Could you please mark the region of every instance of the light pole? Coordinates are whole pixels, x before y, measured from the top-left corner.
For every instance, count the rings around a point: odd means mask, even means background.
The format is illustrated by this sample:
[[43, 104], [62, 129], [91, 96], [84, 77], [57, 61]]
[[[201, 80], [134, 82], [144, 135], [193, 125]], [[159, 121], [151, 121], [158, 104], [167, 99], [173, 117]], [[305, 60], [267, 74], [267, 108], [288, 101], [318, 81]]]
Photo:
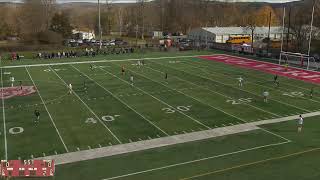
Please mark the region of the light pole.
[[101, 22], [101, 11], [100, 0], [98, 0], [98, 22], [99, 20], [98, 24], [99, 23], [98, 27], [99, 25], [98, 29], [99, 27], [99, 40], [100, 38], [99, 43], [100, 41], [99, 46], [100, 50], [102, 47], [102, 37]]
[[311, 19], [310, 35], [309, 36], [308, 52], [308, 64], [307, 69], [309, 68], [310, 60], [311, 45], [312, 39], [313, 26], [314, 18], [315, 4], [315, 0], [313, 2], [312, 12]]
[[279, 65], [281, 64], [283, 49], [284, 37], [285, 23], [286, 9], [284, 5], [283, 10], [283, 14], [282, 23], [282, 27], [281, 42], [281, 48], [279, 58]]

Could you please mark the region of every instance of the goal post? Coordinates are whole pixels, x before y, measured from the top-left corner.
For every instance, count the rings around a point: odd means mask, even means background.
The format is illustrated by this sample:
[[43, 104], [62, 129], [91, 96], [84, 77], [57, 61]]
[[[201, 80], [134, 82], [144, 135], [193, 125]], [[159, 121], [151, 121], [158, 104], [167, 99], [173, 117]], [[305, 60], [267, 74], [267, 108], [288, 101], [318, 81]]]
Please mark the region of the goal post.
[[309, 70], [318, 70], [319, 68], [319, 64], [315, 59], [315, 58], [306, 54], [290, 52], [282, 51], [280, 54], [279, 64], [281, 65], [285, 65], [295, 67], [303, 68]]

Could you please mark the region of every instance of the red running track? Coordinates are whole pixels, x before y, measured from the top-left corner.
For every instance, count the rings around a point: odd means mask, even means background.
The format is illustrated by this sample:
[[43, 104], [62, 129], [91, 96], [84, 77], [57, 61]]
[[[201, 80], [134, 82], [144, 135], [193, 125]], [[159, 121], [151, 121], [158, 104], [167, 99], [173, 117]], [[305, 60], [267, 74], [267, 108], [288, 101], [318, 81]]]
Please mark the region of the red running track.
[[235, 66], [240, 67], [257, 70], [272, 74], [276, 74], [280, 76], [285, 76], [289, 78], [300, 80], [317, 84], [320, 84], [320, 72], [306, 70], [292, 67], [288, 67], [287, 69], [283, 66], [271, 63], [259, 61], [251, 59], [222, 54], [217, 54], [219, 55], [201, 56], [198, 57], [202, 59], [216, 61]]

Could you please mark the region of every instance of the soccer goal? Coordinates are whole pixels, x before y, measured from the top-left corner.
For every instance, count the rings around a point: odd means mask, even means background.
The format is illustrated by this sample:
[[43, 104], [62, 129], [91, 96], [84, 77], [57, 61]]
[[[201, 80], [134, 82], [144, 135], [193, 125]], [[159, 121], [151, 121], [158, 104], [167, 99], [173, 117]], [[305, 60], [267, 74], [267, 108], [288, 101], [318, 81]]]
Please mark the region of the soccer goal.
[[279, 64], [281, 65], [285, 65], [287, 64], [288, 66], [297, 67], [303, 68], [309, 70], [318, 70], [319, 68], [319, 64], [315, 59], [315, 58], [306, 54], [289, 52], [282, 51], [280, 54]]

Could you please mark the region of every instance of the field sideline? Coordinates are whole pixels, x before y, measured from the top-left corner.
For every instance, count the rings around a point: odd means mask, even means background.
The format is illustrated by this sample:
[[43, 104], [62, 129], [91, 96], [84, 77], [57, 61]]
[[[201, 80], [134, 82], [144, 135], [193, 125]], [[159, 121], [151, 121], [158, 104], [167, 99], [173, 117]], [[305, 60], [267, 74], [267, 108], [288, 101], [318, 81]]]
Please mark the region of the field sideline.
[[[283, 133], [282, 129], [289, 129], [293, 127], [299, 114], [305, 114], [312, 124], [318, 125], [317, 117], [320, 110], [320, 97], [318, 85], [312, 84], [282, 76], [279, 77], [280, 86], [276, 87], [273, 82], [273, 75], [212, 61], [200, 60], [197, 55], [184, 54], [177, 56], [144, 57], [145, 65], [140, 67], [137, 62], [141, 58], [133, 58], [114, 60], [99, 60], [42, 64], [6, 65], [1, 68], [2, 96], [9, 96], [6, 92], [22, 93], [18, 90], [20, 81], [25, 91], [35, 88], [35, 92], [25, 95], [15, 95], [14, 97], [2, 98], [2, 118], [0, 122], [4, 126], [0, 131], [0, 159], [22, 159], [39, 158], [91, 151], [124, 147], [128, 144], [141, 144], [168, 138], [178, 139], [185, 136], [187, 140], [174, 142], [168, 148], [159, 144], [140, 152], [133, 151], [129, 154], [120, 154], [109, 157], [101, 156], [97, 159], [57, 166], [57, 179], [67, 179], [66, 172], [63, 168], [73, 171], [68, 167], [74, 165], [78, 170], [92, 163], [102, 164], [109, 167], [108, 162], [115, 162], [115, 168], [123, 162], [129, 162], [124, 167], [108, 175], [94, 170], [89, 170], [94, 179], [151, 179], [171, 179], [206, 179], [222, 171], [215, 163], [206, 167], [202, 165], [186, 174], [180, 173], [190, 167], [187, 162], [199, 162], [195, 160], [211, 157], [226, 159], [229, 166], [221, 169], [231, 170], [262, 163], [269, 163], [261, 158], [273, 160], [290, 158], [292, 153], [298, 156], [300, 152], [317, 153], [319, 145], [312, 148], [302, 147], [300, 138], [294, 130]], [[171, 152], [173, 156], [180, 147], [186, 148], [182, 155], [171, 160], [166, 157], [158, 163], [151, 163], [153, 168], [145, 168], [147, 157], [156, 158]], [[227, 129], [251, 123], [257, 125], [257, 129], [234, 133]], [[204, 136], [193, 142], [191, 133], [214, 132], [219, 136]], [[196, 145], [211, 148], [217, 144], [221, 144], [220, 150], [212, 152], [196, 149]], [[129, 156], [141, 155], [141, 166], [134, 168]], [[265, 89], [271, 92], [268, 103], [263, 102], [262, 93]], [[41, 117], [39, 124], [34, 122], [34, 113], [36, 109], [40, 111]], [[186, 157], [186, 152], [197, 151], [203, 157]], [[269, 149], [278, 149], [281, 154], [270, 157]], [[243, 165], [237, 165], [229, 157], [236, 156]], [[244, 87], [238, 85], [238, 77], [244, 77]], [[313, 131], [300, 136], [317, 137]], [[315, 144], [319, 139], [307, 140], [305, 144]], [[249, 158], [247, 150], [259, 155]], [[71, 83], [74, 87], [71, 95], [67, 87]], [[228, 140], [236, 142], [233, 147], [227, 144]], [[309, 97], [310, 89], [314, 89], [313, 98]], [[255, 161], [245, 162], [244, 156]], [[12, 89], [10, 77], [15, 77]], [[79, 178], [89, 177], [79, 172]], [[125, 67], [125, 74], [121, 74], [121, 67]], [[176, 175], [172, 174], [172, 169], [178, 169]], [[273, 119], [276, 124], [266, 125]], [[157, 170], [166, 172], [163, 177]], [[130, 82], [130, 76], [134, 76], [134, 81]], [[289, 122], [283, 122], [278, 119], [284, 119]], [[212, 171], [206, 172], [210, 166]], [[154, 168], [157, 172], [153, 173]]]

